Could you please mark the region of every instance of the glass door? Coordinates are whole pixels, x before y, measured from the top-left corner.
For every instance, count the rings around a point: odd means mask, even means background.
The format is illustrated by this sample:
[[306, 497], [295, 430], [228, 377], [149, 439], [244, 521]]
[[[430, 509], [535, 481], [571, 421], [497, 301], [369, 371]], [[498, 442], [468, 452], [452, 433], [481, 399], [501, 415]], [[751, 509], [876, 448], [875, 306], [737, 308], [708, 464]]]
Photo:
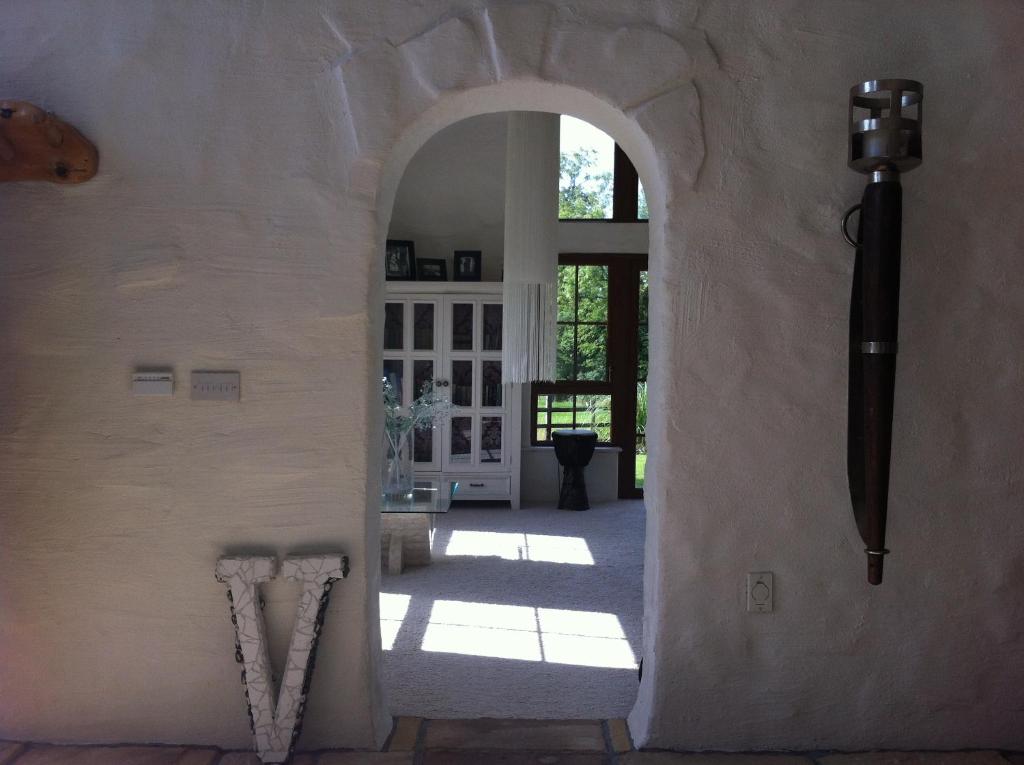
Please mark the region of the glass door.
[[510, 455], [505, 447], [507, 428], [505, 389], [502, 383], [502, 303], [480, 301], [481, 320], [479, 388], [480, 396], [478, 403], [480, 437], [477, 460], [482, 470], [502, 468], [510, 464]]
[[[402, 405], [406, 408], [427, 389], [441, 386], [439, 329], [440, 325], [439, 301], [435, 299], [390, 299], [385, 302], [385, 318], [383, 364], [383, 377], [390, 382]], [[427, 472], [440, 470], [441, 436], [442, 423], [438, 423], [434, 428], [414, 431], [413, 440], [414, 470]]]
[[443, 469], [457, 471], [480, 471], [503, 469], [510, 463], [505, 447], [506, 419], [505, 391], [501, 379], [501, 346], [502, 316], [501, 303], [472, 298], [454, 296], [446, 300], [446, 376], [454, 409], [449, 419], [449, 436], [445, 448]]

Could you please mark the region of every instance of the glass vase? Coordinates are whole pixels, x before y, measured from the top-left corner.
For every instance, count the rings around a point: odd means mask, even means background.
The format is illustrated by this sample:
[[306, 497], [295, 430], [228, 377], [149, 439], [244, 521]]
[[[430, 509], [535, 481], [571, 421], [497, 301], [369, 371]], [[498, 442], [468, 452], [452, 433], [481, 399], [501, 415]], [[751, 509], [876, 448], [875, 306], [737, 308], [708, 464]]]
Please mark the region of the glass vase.
[[414, 487], [413, 462], [413, 444], [412, 429], [398, 434], [385, 432], [384, 443], [384, 456], [382, 468], [382, 492], [385, 500], [393, 501], [406, 499], [412, 495]]

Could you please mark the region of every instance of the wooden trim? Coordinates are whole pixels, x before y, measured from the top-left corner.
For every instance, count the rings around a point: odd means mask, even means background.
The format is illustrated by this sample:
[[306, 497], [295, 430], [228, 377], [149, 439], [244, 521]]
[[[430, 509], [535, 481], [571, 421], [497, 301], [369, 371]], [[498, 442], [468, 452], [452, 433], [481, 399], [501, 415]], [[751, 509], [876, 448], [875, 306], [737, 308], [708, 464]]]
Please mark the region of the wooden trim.
[[638, 203], [639, 181], [637, 170], [622, 148], [616, 142], [614, 152], [613, 191], [613, 221], [637, 221], [639, 208]]
[[559, 254], [559, 265], [611, 265], [620, 264], [629, 260], [642, 260], [646, 265], [647, 253], [582, 253], [566, 252]]

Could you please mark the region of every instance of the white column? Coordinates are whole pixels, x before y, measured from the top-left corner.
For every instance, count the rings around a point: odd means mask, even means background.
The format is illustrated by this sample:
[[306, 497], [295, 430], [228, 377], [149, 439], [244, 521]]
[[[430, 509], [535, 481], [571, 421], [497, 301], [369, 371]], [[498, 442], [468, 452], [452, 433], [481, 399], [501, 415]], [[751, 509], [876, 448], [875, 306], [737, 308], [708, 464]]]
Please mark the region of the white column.
[[559, 157], [559, 114], [539, 112], [511, 112], [508, 117], [505, 208], [502, 367], [504, 383], [524, 383], [554, 379], [557, 341], [557, 244]]

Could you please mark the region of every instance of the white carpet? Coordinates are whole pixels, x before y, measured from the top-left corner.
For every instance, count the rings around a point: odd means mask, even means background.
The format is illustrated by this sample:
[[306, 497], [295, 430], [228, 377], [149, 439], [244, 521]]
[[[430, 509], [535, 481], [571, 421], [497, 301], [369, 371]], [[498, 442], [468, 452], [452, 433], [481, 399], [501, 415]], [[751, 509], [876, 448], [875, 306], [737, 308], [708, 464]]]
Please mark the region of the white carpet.
[[381, 602], [385, 686], [391, 714], [446, 718], [503, 717], [538, 718], [602, 718], [626, 716], [635, 699], [641, 635], [644, 510], [642, 501], [622, 501], [595, 506], [584, 513], [550, 509], [458, 508], [436, 518], [433, 565], [408, 569], [400, 576], [383, 576]]

